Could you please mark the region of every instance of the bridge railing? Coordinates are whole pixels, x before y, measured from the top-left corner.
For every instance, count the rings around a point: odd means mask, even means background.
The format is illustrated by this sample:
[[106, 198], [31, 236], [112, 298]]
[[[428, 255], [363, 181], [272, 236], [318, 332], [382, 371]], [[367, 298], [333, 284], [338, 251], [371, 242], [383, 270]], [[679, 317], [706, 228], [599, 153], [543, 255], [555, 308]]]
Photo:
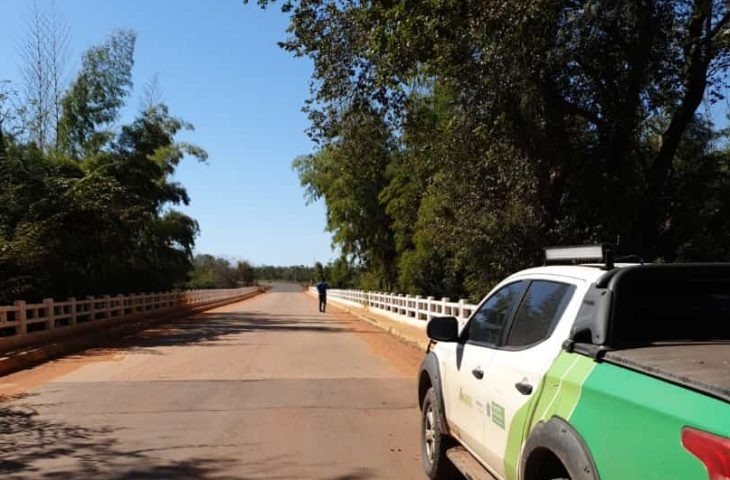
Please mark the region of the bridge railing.
[[[471, 304], [462, 299], [454, 301], [446, 297], [442, 298], [415, 296], [394, 293], [372, 292], [357, 290], [327, 289], [327, 300], [334, 300], [350, 306], [374, 310], [404, 319], [422, 321], [424, 325], [434, 317], [445, 316], [455, 316], [461, 323], [465, 322], [477, 307], [477, 305]], [[310, 293], [317, 294], [316, 287], [310, 287]]]
[[27, 303], [23, 301], [16, 301], [12, 306], [0, 306], [0, 341], [45, 331], [53, 331], [108, 319], [122, 320], [148, 314], [162, 313], [167, 311], [188, 309], [236, 299], [258, 291], [261, 287], [247, 287], [234, 289], [195, 290], [160, 293], [146, 293], [127, 295], [88, 297], [81, 299], [72, 298], [62, 301], [46, 299], [39, 303]]

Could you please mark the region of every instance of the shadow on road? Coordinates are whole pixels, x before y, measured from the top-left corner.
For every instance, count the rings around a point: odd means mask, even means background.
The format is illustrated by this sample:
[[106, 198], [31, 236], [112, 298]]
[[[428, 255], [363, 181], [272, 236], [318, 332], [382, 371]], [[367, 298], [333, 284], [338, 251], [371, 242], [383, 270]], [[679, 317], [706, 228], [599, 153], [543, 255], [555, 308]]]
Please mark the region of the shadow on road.
[[147, 330], [126, 339], [121, 346], [126, 347], [149, 348], [163, 346], [184, 346], [192, 344], [204, 343], [208, 346], [215, 346], [216, 342], [224, 340], [227, 336], [258, 332], [301, 332], [336, 333], [349, 330], [347, 326], [338, 322], [324, 321], [322, 317], [302, 315], [297, 316], [267, 313], [254, 311], [243, 313], [238, 312], [224, 313], [205, 313], [197, 315], [188, 319]]
[[164, 353], [154, 348], [169, 346], [184, 346], [200, 344], [213, 347], [226, 345], [231, 336], [257, 332], [297, 332], [336, 333], [349, 332], [367, 334], [377, 333], [387, 335], [383, 332], [363, 331], [355, 320], [343, 314], [307, 315], [274, 314], [267, 312], [253, 311], [249, 312], [202, 313], [147, 329], [118, 340], [106, 343], [103, 347], [92, 348], [68, 358], [77, 358], [107, 356], [119, 351], [129, 354], [162, 355]]
[[[168, 478], [193, 479], [211, 478], [226, 478], [217, 475], [229, 467], [232, 461], [222, 460], [188, 459], [180, 462], [160, 463], [142, 453], [125, 451], [118, 448], [115, 437], [116, 429], [108, 428], [88, 428], [40, 417], [37, 410], [41, 405], [33, 403], [34, 394], [2, 398], [0, 406], [0, 476], [5, 479], [20, 478], [66, 479], [71, 478], [149, 479]], [[43, 408], [53, 405], [43, 404]]]
[[[185, 480], [200, 479], [286, 479], [292, 476], [280, 474], [281, 468], [298, 468], [283, 455], [248, 463], [242, 459], [250, 445], [224, 445], [240, 450], [239, 458], [189, 458], [177, 460], [160, 459], [153, 456], [156, 452], [167, 450], [207, 448], [220, 448], [222, 445], [181, 445], [142, 450], [124, 450], [116, 438], [121, 428], [89, 428], [41, 417], [37, 411], [39, 404], [34, 404], [34, 394], [0, 398], [0, 478], [7, 479], [101, 479], [122, 480], [181, 479]], [[375, 478], [369, 469], [359, 469], [353, 472], [328, 478], [326, 480], [364, 480]], [[300, 465], [304, 471], [316, 465]], [[242, 472], [234, 475], [230, 472]]]

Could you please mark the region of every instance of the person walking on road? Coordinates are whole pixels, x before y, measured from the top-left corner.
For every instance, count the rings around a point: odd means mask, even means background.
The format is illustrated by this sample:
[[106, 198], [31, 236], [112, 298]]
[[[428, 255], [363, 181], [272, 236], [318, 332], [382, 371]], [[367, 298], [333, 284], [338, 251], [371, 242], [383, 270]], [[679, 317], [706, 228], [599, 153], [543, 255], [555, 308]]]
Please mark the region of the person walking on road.
[[322, 279], [316, 286], [318, 292], [319, 298], [319, 311], [324, 313], [326, 308], [326, 299], [327, 287], [328, 289], [327, 283]]

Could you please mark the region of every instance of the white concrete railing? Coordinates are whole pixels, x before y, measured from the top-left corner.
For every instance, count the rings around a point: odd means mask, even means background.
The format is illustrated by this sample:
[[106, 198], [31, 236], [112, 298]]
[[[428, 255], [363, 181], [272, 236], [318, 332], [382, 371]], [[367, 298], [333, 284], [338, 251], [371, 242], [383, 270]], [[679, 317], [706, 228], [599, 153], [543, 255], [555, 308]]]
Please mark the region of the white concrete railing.
[[145, 293], [141, 294], [94, 297], [87, 297], [81, 300], [71, 298], [65, 301], [57, 301], [47, 299], [40, 303], [31, 304], [24, 301], [17, 301], [11, 306], [0, 306], [0, 340], [25, 335], [39, 331], [55, 330], [104, 319], [128, 317], [161, 312], [169, 310], [189, 308], [236, 298], [256, 291], [260, 287], [247, 287], [235, 289], [200, 290], [160, 293]]
[[[327, 300], [358, 308], [362, 308], [375, 311], [397, 320], [424, 326], [429, 321], [434, 317], [445, 316], [455, 316], [463, 324], [477, 307], [477, 305], [467, 303], [463, 299], [453, 302], [448, 298], [423, 297], [392, 293], [370, 292], [354, 290], [327, 289]], [[312, 294], [318, 294], [315, 287], [308, 288]]]

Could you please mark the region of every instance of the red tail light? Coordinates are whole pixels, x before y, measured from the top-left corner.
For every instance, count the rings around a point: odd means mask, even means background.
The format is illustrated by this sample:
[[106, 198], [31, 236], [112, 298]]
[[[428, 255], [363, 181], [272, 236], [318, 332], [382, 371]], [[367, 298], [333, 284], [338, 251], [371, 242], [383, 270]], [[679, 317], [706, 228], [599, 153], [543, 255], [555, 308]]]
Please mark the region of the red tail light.
[[702, 462], [708, 470], [709, 480], [730, 480], [730, 439], [688, 427], [684, 427], [681, 436], [682, 445]]

